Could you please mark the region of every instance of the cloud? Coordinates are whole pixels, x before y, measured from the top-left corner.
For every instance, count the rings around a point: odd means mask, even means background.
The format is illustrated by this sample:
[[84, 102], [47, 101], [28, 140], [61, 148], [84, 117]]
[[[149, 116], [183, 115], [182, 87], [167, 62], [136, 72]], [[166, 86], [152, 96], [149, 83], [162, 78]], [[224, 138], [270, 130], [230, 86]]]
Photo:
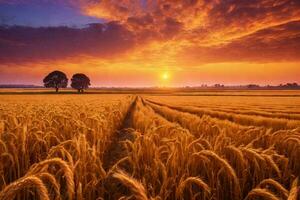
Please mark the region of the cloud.
[[111, 0], [104, 0], [100, 1], [92, 0], [80, 0], [80, 7], [85, 14], [107, 19], [108, 20], [116, 20], [131, 27], [132, 23], [126, 23], [132, 19], [135, 21], [134, 28], [139, 25], [147, 28], [147, 25], [155, 24], [155, 29], [159, 32], [165, 25], [167, 20], [171, 19], [182, 25], [182, 31], [178, 33], [180, 38], [188, 36], [198, 39], [197, 35], [201, 35], [199, 42], [210, 43], [223, 42], [250, 34], [262, 29], [286, 23], [291, 21], [300, 20], [300, 2], [297, 0], [255, 0], [251, 1], [229, 0], [222, 1], [218, 0], [183, 0], [179, 1], [169, 0], [153, 0], [139, 1], [121, 0], [117, 1]]
[[91, 24], [84, 28], [56, 27], [45, 27], [37, 28], [21, 26], [14, 26], [10, 27], [4, 26], [0, 27], [0, 62], [26, 62], [56, 59], [64, 59], [68, 57], [73, 57], [82, 55], [86, 55], [105, 58], [111, 58], [123, 54], [134, 47], [136, 42], [134, 35], [123, 26], [116, 22], [111, 22], [104, 24]]
[[[80, 0], [80, 7], [83, 13], [108, 20], [116, 20], [125, 26], [139, 37], [147, 37], [150, 42], [145, 44], [149, 45], [137, 52], [144, 54], [147, 61], [162, 60], [173, 65], [175, 61], [183, 66], [193, 62], [193, 65], [216, 62], [238, 62], [242, 61], [247, 62], [299, 61], [299, 34], [300, 8], [300, 1], [296, 0], [255, 0], [251, 1], [229, 0], [183, 0], [179, 1], [169, 0], [154, 0], [140, 1], [120, 0], [122, 1], [106, 0], [99, 1], [91, 0]], [[285, 50], [279, 53], [278, 49]]]
[[[69, 5], [80, 10], [83, 14], [105, 19], [106, 23], [100, 24], [93, 24], [83, 28], [57, 27], [42, 28], [22, 27], [0, 27], [0, 61], [7, 63], [39, 60], [64, 59], [70, 57], [89, 56], [108, 61], [116, 60], [133, 65], [147, 64], [160, 65], [169, 65], [176, 66], [200, 65], [204, 63], [223, 62], [261, 62], [284, 61], [299, 61], [299, 36], [300, 0], [254, 0], [248, 1], [230, 0], [102, 0], [56, 0], [55, 2]], [[13, 4], [24, 1], [12, 0]]]
[[208, 46], [200, 46], [196, 44], [193, 46], [189, 46], [181, 50], [176, 57], [181, 64], [190, 65], [196, 65], [208, 63], [237, 62], [253, 62], [259, 63], [282, 62], [300, 62], [300, 21], [293, 22], [264, 29], [243, 37], [233, 40], [229, 43], [207, 47]]

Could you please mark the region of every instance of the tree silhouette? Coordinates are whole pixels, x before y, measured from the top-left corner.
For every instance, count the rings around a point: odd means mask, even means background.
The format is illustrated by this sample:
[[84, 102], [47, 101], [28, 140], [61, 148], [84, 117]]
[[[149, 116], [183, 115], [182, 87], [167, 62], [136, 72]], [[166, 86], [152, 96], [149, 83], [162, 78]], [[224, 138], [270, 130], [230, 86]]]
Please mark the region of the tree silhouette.
[[66, 88], [68, 84], [68, 80], [66, 74], [60, 71], [54, 71], [49, 74], [43, 79], [44, 85], [47, 88], [55, 88], [56, 90], [57, 93], [59, 89], [60, 88]]
[[84, 74], [78, 73], [76, 74], [74, 74], [71, 80], [71, 87], [78, 90], [78, 92], [82, 92], [89, 87], [90, 83], [90, 79]]

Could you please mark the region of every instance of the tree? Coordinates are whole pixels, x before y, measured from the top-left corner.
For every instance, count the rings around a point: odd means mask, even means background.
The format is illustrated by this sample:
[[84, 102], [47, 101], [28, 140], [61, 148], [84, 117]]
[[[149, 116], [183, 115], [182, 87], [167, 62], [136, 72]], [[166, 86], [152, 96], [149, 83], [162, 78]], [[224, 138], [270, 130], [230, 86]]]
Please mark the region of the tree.
[[60, 71], [54, 71], [49, 74], [43, 79], [44, 85], [47, 88], [55, 88], [56, 90], [57, 93], [59, 89], [60, 88], [66, 88], [68, 84], [68, 80], [66, 74]]
[[256, 89], [260, 88], [260, 86], [255, 84], [251, 84], [247, 85], [247, 88], [250, 89]]
[[214, 87], [217, 88], [224, 88], [225, 86], [221, 84], [215, 84]]
[[71, 82], [71, 87], [78, 90], [79, 93], [84, 91], [84, 89], [87, 89], [90, 85], [90, 80], [85, 74], [77, 73], [78, 74], [74, 74], [71, 80], [72, 84]]

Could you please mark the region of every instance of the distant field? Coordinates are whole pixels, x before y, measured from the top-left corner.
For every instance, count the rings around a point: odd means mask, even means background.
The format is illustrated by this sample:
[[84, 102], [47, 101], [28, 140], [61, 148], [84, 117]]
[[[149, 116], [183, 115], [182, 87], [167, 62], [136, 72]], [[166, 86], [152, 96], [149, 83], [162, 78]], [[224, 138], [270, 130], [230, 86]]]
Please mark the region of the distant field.
[[[165, 95], [170, 96], [168, 95], [185, 96], [284, 96], [282, 97], [289, 96], [300, 97], [300, 90], [232, 90], [228, 89], [224, 90], [216, 89], [205, 89], [183, 88], [105, 88], [97, 89], [91, 88], [87, 90], [86, 89], [85, 94], [142, 94], [147, 95], [145, 94], [156, 95]], [[50, 88], [37, 88], [33, 89], [29, 88], [14, 88], [10, 89], [0, 88], [0, 95], [19, 94], [56, 94], [54, 90]], [[66, 89], [60, 89], [59, 94], [76, 94], [78, 91], [68, 88]]]
[[43, 89], [15, 90], [0, 90], [0, 184], [0, 200], [17, 199], [76, 199], [80, 200], [109, 199], [167, 200], [180, 199], [221, 200], [260, 199], [277, 200], [296, 200], [300, 198], [300, 191], [298, 179], [300, 175], [300, 91], [214, 91], [183, 91], [171, 89], [151, 90], [89, 90], [87, 95], [69, 94], [72, 90], [63, 90], [64, 95], [58, 94], [49, 95], [52, 91]]

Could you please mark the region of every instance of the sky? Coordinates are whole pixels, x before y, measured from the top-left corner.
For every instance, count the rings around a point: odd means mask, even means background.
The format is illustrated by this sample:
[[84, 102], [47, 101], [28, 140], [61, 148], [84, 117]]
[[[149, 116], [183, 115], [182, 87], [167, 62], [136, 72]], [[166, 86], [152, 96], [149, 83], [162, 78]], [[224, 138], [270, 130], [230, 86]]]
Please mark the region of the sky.
[[252, 84], [273, 85], [290, 82], [300, 82], [300, 0], [138, 0], [0, 0], [0, 84], [29, 84], [42, 85], [43, 78], [53, 70], [60, 70], [66, 73], [70, 79], [74, 73], [84, 73], [90, 77], [92, 86], [116, 87], [173, 86], [198, 86], [204, 84], [212, 85], [216, 83], [228, 85]]

